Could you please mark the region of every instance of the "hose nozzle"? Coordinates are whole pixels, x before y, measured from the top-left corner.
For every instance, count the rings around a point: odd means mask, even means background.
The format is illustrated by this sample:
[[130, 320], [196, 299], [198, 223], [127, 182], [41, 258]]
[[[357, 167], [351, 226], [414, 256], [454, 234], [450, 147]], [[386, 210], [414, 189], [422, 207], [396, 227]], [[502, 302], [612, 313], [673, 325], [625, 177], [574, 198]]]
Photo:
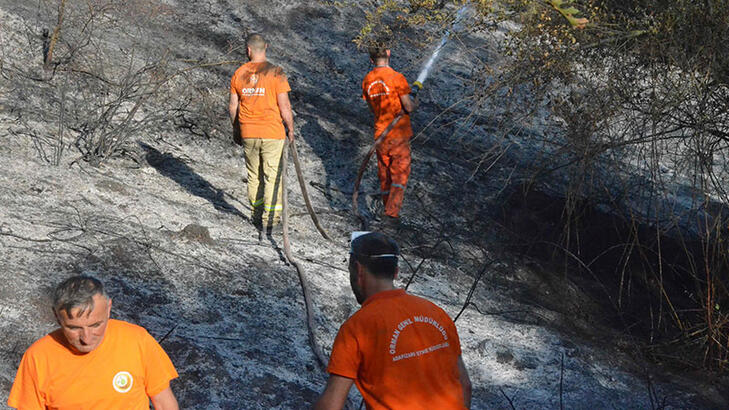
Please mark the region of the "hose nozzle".
[[412, 85], [412, 89], [410, 95], [413, 97], [411, 98], [416, 98], [419, 91], [423, 88], [423, 84], [419, 81], [416, 80]]

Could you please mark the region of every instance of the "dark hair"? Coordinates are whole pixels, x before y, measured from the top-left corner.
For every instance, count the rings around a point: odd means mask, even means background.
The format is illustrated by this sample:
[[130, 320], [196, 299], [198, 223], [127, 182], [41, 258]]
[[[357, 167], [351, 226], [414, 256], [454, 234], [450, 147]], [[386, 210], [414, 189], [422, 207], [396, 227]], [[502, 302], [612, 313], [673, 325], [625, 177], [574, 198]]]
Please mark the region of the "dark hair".
[[354, 238], [351, 244], [351, 252], [353, 260], [364, 266], [370, 273], [379, 278], [392, 279], [397, 271], [398, 264], [399, 248], [397, 244], [389, 237], [379, 232], [371, 232]]
[[383, 41], [373, 41], [368, 47], [368, 52], [370, 57], [374, 62], [378, 59], [388, 58], [387, 51], [390, 47]]
[[250, 48], [254, 51], [259, 52], [264, 50], [267, 44], [263, 36], [257, 33], [254, 33], [249, 35], [246, 39], [246, 46]]
[[101, 282], [96, 278], [89, 276], [82, 275], [72, 277], [59, 284], [56, 288], [53, 294], [53, 308], [56, 313], [63, 311], [70, 315], [72, 309], [76, 308], [80, 308], [79, 316], [89, 309], [93, 309], [94, 304], [93, 297], [98, 294], [108, 298], [108, 296]]

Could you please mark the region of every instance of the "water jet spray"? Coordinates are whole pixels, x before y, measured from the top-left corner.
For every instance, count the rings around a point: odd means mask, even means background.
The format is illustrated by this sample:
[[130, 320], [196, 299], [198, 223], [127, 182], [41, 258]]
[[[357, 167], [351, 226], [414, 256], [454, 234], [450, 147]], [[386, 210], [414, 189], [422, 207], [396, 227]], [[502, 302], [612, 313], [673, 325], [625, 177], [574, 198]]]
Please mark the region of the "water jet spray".
[[468, 4], [464, 4], [458, 11], [454, 21], [450, 29], [445, 32], [440, 42], [431, 55], [421, 70], [416, 80], [413, 84], [413, 88], [411, 95], [415, 98], [419, 90], [423, 88], [423, 84], [429, 75], [441, 51], [447, 42], [452, 32], [457, 31]]

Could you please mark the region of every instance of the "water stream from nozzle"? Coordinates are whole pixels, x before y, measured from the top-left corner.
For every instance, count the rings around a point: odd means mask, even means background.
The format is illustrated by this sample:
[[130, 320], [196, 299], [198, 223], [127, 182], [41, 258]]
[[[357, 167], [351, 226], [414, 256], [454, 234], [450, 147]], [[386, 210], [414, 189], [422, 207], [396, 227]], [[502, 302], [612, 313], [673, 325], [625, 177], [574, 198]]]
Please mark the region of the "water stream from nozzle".
[[457, 30], [468, 4], [464, 4], [458, 11], [455, 19], [450, 29], [445, 32], [440, 42], [433, 52], [431, 56], [423, 67], [417, 78], [416, 82], [422, 87], [423, 84], [429, 75], [442, 49], [447, 42], [452, 32]]

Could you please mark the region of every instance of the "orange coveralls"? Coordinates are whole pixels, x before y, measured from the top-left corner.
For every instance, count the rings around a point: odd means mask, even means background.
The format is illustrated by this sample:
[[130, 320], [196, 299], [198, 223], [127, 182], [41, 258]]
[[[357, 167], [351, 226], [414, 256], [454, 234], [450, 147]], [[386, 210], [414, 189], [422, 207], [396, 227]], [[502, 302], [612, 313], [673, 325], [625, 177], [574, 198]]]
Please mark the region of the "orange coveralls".
[[403, 201], [411, 166], [410, 139], [413, 134], [409, 115], [403, 111], [399, 96], [410, 94], [410, 88], [404, 76], [391, 68], [387, 67], [376, 67], [365, 76], [362, 85], [362, 97], [367, 101], [375, 116], [375, 130], [374, 135], [376, 139], [397, 116], [402, 113], [402, 117], [386, 136], [377, 148], [378, 172], [382, 192], [388, 192], [383, 195], [383, 202], [385, 206], [385, 214], [392, 217], [398, 217]]

